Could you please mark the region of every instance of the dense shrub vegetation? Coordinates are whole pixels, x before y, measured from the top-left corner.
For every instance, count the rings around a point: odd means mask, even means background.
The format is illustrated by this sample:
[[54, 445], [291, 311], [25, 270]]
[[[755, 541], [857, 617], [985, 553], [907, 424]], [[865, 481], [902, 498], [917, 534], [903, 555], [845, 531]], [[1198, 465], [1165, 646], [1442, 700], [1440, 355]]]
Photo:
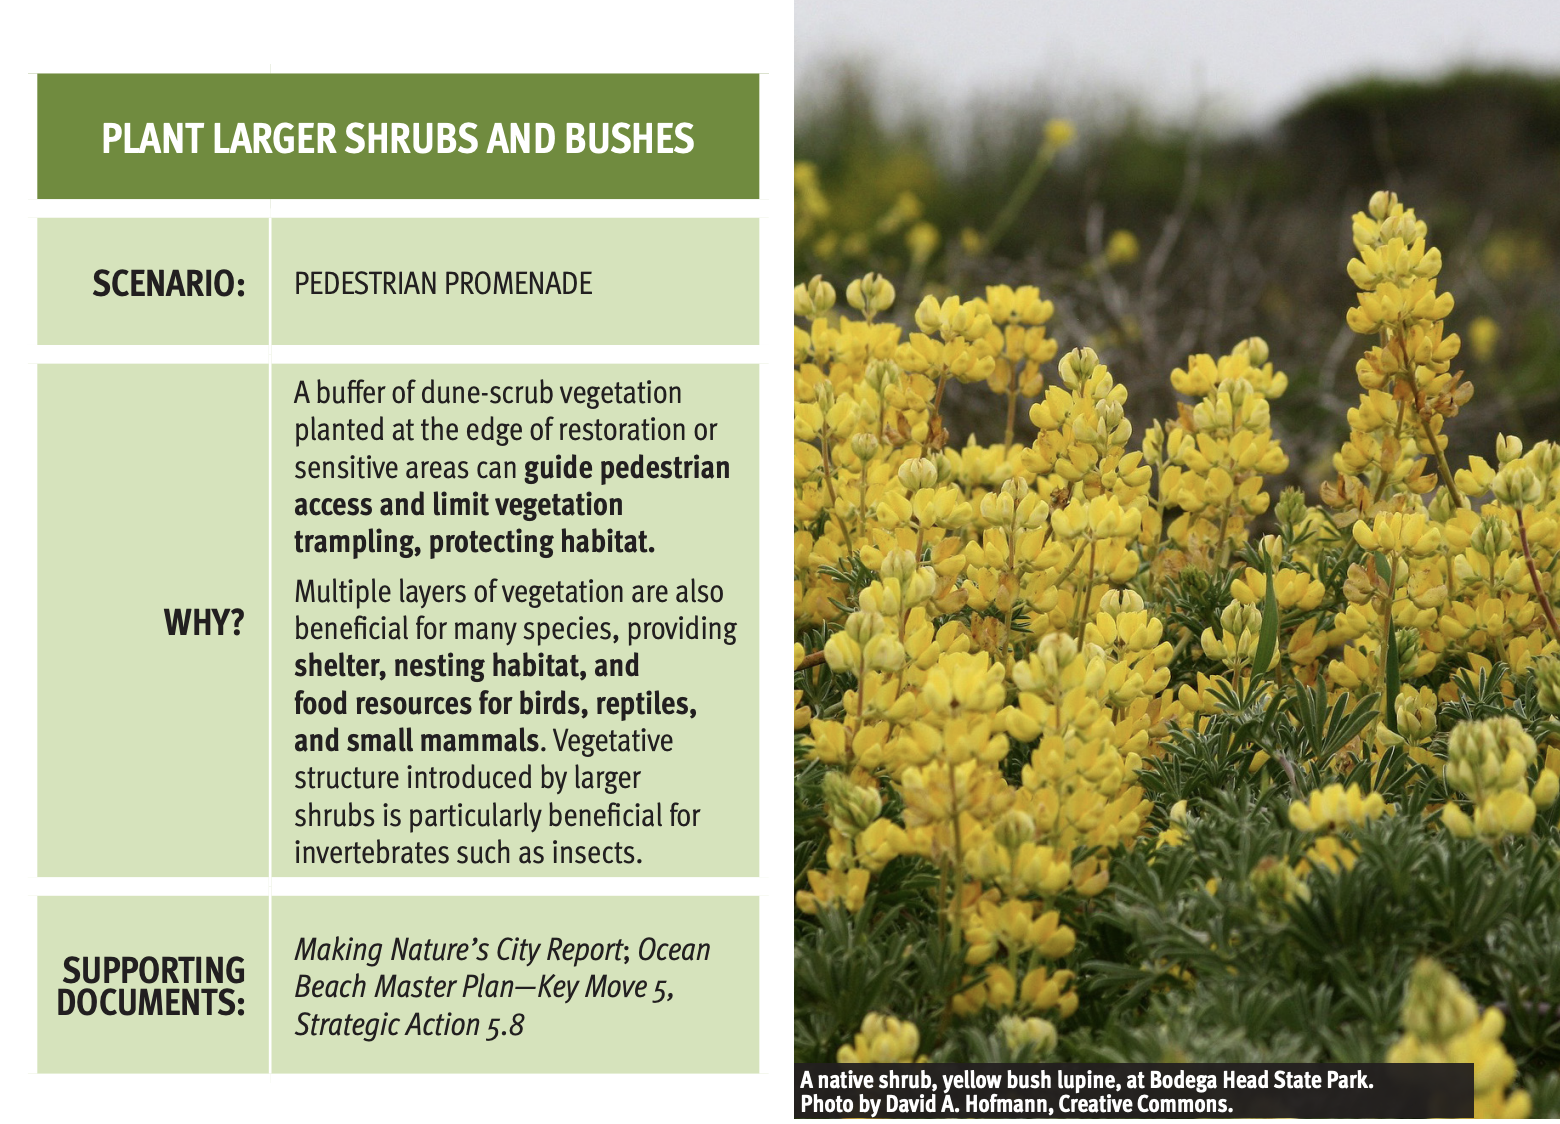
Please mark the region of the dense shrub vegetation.
[[[1090, 346], [1059, 352], [1055, 306], [1037, 287], [988, 286], [973, 298], [939, 292], [914, 304], [913, 327], [892, 320], [901, 297], [877, 272], [837, 289], [820, 275], [795, 289], [795, 1047], [797, 1059], [1472, 1060], [1481, 1116], [1560, 1113], [1560, 634], [1551, 600], [1560, 548], [1560, 445], [1505, 435], [1454, 466], [1448, 439], [1471, 396], [1440, 256], [1419, 216], [1383, 190], [1352, 221], [1350, 337], [1359, 392], [1316, 502], [1276, 484], [1291, 467], [1271, 413], [1290, 385], [1262, 338], [1246, 338], [1223, 355], [1193, 354], [1169, 373], [1163, 417], [1134, 425], [1126, 388]], [[967, 437], [943, 409], [951, 386], [962, 392], [998, 439]], [[1042, 141], [1036, 176], [1072, 138], [1059, 124]], [[811, 238], [802, 194], [817, 187], [799, 170], [798, 240]], [[1140, 252], [1118, 238], [1118, 261]]]

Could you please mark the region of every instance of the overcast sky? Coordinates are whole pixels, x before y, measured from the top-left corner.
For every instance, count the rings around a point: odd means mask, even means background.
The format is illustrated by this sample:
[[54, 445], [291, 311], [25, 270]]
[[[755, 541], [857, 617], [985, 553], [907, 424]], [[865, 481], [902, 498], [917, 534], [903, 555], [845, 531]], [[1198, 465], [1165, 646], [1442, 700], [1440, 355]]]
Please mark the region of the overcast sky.
[[1215, 124], [1265, 125], [1317, 89], [1366, 74], [1433, 75], [1464, 64], [1517, 66], [1560, 74], [1560, 0], [1131, 0], [983, 0], [967, 5], [938, 0], [795, 0], [795, 46], [799, 101], [806, 101], [806, 85], [822, 79], [843, 60], [866, 60], [891, 112], [917, 100], [925, 107], [989, 97], [1010, 101], [1057, 90], [1068, 103], [1084, 104], [1122, 92], [1160, 118], [1185, 117], [1201, 102]]

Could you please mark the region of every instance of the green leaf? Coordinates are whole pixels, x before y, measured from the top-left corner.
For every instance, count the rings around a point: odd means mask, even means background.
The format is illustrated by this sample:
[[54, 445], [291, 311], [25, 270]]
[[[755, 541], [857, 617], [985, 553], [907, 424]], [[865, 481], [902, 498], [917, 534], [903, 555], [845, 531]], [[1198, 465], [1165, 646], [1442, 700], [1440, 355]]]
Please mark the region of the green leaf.
[[1275, 575], [1271, 560], [1264, 551], [1265, 592], [1262, 624], [1252, 667], [1256, 673], [1265, 672], [1269, 667], [1275, 653], [1279, 628], [1279, 614], [1276, 600]]

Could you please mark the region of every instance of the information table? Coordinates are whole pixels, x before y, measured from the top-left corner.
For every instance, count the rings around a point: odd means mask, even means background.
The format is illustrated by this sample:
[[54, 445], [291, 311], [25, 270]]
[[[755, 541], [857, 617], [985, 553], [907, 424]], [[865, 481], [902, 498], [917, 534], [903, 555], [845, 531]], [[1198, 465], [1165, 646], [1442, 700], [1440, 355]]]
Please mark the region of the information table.
[[[38, 1068], [45, 1072], [745, 1072], [757, 1068], [757, 898], [686, 892], [686, 879], [757, 875], [758, 220], [724, 201], [757, 198], [757, 76], [42, 76], [39, 78], [40, 198], [192, 201], [189, 214], [103, 216], [101, 205], [38, 222], [38, 343], [92, 350], [93, 361], [38, 368], [38, 875], [53, 879], [126, 878], [124, 894], [48, 896], [38, 901]], [[147, 893], [152, 879], [240, 880], [250, 893]], [[559, 216], [492, 200], [601, 200]], [[622, 201], [709, 200], [669, 214]], [[633, 1049], [594, 1049], [604, 1024]], [[401, 214], [368, 200], [409, 200]]]

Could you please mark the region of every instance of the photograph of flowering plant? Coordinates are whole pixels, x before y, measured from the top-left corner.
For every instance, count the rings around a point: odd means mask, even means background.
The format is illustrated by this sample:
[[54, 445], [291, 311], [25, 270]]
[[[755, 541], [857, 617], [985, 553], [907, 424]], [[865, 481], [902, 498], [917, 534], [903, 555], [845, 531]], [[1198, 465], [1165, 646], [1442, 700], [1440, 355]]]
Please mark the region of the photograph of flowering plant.
[[[1560, 36], [1489, 65], [1425, 48], [1419, 69], [1398, 73], [1364, 56], [1305, 71], [1306, 26], [1295, 34], [1261, 106], [1241, 100], [1263, 69], [1249, 25], [1191, 27], [1227, 67], [1181, 106], [1079, 93], [1078, 74], [1057, 66], [1048, 85], [982, 90], [978, 73], [939, 103], [896, 93], [899, 38], [924, 40], [906, 6], [875, 6], [854, 55], [811, 51], [803, 23], [825, 11], [798, 3], [794, 333], [795, 1058], [799, 1061], [1471, 1061], [1478, 1116], [1560, 1116], [1560, 197]], [[997, 5], [1015, 26], [1086, 5]], [[1320, 21], [1351, 8], [1329, 3], [1294, 19]], [[1156, 50], [1173, 31], [1141, 29]], [[1544, 6], [1514, 7], [1555, 27]], [[820, 43], [852, 42], [838, 23]]]

